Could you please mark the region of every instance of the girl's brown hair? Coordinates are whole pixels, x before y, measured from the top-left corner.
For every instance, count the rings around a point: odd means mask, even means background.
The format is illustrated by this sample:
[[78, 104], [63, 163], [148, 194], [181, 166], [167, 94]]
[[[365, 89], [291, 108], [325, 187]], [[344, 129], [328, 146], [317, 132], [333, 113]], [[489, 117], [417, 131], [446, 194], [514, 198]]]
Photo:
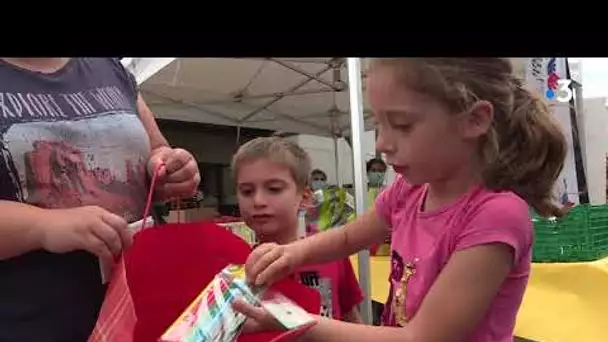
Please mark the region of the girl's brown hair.
[[370, 63], [370, 72], [379, 67], [390, 67], [397, 77], [398, 82], [413, 90], [430, 96], [439, 100], [456, 114], [468, 110], [476, 101], [485, 100], [494, 106], [494, 120], [489, 131], [483, 138], [480, 145], [480, 154], [484, 162], [483, 176], [486, 186], [494, 190], [511, 190], [524, 199], [540, 214], [546, 216], [562, 216], [563, 210], [556, 202], [554, 196], [554, 184], [563, 168], [567, 150], [567, 145], [564, 133], [545, 102], [537, 95], [526, 89], [521, 80], [513, 75], [513, 70], [510, 60], [503, 58], [396, 58], [392, 59], [373, 59]]

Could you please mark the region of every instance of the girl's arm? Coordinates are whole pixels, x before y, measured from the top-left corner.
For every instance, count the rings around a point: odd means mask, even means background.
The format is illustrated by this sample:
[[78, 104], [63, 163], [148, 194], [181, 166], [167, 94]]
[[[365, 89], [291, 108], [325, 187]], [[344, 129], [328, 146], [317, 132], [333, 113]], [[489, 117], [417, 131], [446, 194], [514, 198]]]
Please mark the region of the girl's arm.
[[377, 327], [330, 320], [319, 317], [317, 325], [309, 330], [303, 337], [302, 341], [347, 341], [356, 342], [360, 341], [413, 342], [444, 342], [461, 341], [470, 333], [483, 317], [512, 267], [514, 258], [513, 248], [503, 243], [495, 243], [476, 246], [454, 253], [423, 301], [416, 315], [405, 328], [395, 327]]
[[[305, 265], [322, 263], [338, 259], [345, 258], [376, 243], [383, 242], [388, 232], [387, 225], [380, 220], [376, 214], [375, 208], [371, 208], [361, 216], [354, 221], [347, 224], [339, 228], [334, 228], [298, 241], [292, 244], [299, 252], [299, 257], [301, 257], [299, 264]], [[323, 253], [318, 253], [318, 251], [323, 251]]]

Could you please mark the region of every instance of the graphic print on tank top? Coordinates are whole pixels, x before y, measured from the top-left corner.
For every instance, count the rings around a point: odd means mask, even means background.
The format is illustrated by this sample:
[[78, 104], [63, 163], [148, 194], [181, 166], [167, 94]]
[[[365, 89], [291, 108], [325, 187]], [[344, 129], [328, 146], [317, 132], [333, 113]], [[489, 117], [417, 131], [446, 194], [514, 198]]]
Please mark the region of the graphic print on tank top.
[[48, 91], [43, 93], [7, 92], [0, 88], [0, 175], [7, 175], [0, 185], [1, 198], [20, 201], [46, 208], [66, 208], [90, 205], [98, 205], [125, 218], [129, 221], [136, 220], [142, 211], [146, 192], [146, 161], [150, 150], [145, 131], [136, 113], [135, 99], [129, 99], [117, 85], [106, 85], [79, 92], [56, 92]]

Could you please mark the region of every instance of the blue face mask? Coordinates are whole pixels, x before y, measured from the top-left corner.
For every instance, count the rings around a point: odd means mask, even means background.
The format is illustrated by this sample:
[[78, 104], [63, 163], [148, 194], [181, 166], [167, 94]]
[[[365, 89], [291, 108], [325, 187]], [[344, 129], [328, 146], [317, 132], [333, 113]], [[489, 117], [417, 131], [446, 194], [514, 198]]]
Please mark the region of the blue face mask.
[[385, 173], [383, 172], [369, 172], [367, 176], [368, 177], [368, 181], [370, 186], [377, 187], [381, 186], [384, 180]]
[[317, 190], [323, 189], [326, 185], [326, 182], [321, 180], [313, 180], [311, 183], [311, 188], [316, 191]]

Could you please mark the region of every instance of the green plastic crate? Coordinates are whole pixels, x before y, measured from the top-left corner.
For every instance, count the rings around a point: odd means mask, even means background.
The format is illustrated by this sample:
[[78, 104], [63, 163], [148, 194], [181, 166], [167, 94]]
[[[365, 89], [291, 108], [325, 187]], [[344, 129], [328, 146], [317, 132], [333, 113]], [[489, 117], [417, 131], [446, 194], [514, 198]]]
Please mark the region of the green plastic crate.
[[608, 205], [579, 205], [570, 209], [567, 215], [558, 220], [542, 218], [535, 215], [532, 216], [535, 228], [535, 241], [533, 249], [533, 261], [540, 263], [571, 262], [583, 262], [597, 260], [608, 256]]

